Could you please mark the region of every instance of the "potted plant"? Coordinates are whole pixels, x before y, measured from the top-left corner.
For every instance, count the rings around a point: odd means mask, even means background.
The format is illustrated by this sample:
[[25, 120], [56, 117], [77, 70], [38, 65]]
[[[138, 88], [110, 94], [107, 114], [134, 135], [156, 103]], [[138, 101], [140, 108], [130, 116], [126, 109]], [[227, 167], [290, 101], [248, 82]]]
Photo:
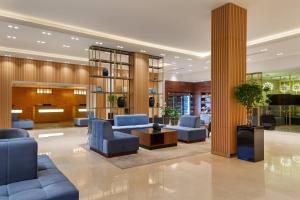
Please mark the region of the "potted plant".
[[173, 125], [177, 125], [178, 124], [179, 116], [179, 112], [176, 108], [172, 108], [174, 109], [171, 109], [171, 114], [170, 112], [171, 120], [171, 124]]
[[108, 100], [110, 104], [110, 109], [111, 107], [110, 111], [112, 112], [108, 113], [108, 117], [109, 119], [113, 119], [113, 110], [115, 106], [115, 104], [117, 100], [117, 96], [113, 94], [109, 94], [111, 95], [108, 95], [107, 100]]
[[266, 97], [263, 93], [268, 91], [261, 86], [254, 82], [250, 82], [248, 83], [244, 83], [240, 85], [235, 88], [235, 97], [242, 105], [246, 107], [247, 113], [247, 125], [242, 125], [237, 127], [237, 150], [238, 158], [244, 160], [256, 162], [264, 159], [264, 129], [261, 127], [253, 126], [253, 109], [267, 101]]
[[162, 109], [163, 121], [164, 124], [169, 124], [170, 122], [170, 120], [172, 108], [165, 105], [164, 105]]

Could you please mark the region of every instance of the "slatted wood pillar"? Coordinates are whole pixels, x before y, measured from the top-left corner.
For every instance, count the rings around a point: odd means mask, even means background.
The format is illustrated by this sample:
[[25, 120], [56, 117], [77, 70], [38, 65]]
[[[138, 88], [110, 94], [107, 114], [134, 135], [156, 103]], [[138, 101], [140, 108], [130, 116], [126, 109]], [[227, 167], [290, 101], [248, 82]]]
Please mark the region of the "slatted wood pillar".
[[231, 3], [229, 3], [212, 11], [212, 33], [211, 37], [212, 53], [211, 57], [212, 69], [211, 68], [212, 83], [212, 153], [218, 155], [229, 157], [234, 154], [236, 154], [236, 125], [245, 123], [246, 117], [245, 110], [236, 100], [234, 96], [234, 88], [238, 85], [246, 80], [246, 52], [247, 30], [247, 11], [243, 8]]

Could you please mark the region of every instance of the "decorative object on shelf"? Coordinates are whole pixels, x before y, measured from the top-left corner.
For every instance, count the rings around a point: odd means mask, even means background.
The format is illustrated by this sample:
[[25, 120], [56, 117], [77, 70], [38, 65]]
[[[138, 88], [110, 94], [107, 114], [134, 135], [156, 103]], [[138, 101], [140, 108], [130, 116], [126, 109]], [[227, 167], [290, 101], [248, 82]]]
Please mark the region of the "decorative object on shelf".
[[156, 88], [149, 88], [149, 93], [155, 95], [157, 92]]
[[235, 88], [235, 94], [236, 98], [242, 105], [246, 107], [247, 111], [247, 125], [239, 126], [237, 128], [237, 152], [238, 158], [244, 160], [249, 161], [256, 162], [260, 161], [264, 159], [264, 129], [261, 127], [257, 127], [253, 126], [253, 108], [261, 104], [265, 103], [266, 100], [264, 96], [263, 92], [268, 92], [269, 90], [267, 88], [263, 89], [263, 87], [254, 82], [245, 83], [240, 85]]
[[109, 94], [107, 98], [110, 104], [110, 107], [114, 108], [115, 107], [115, 103], [117, 100], [117, 96], [113, 94], [110, 94], [110, 96]]
[[96, 91], [96, 93], [102, 93], [102, 87], [101, 86], [97, 86]]
[[104, 76], [108, 76], [109, 74], [109, 73], [108, 69], [104, 67], [102, 71], [102, 75]]
[[126, 104], [126, 102], [125, 97], [121, 96], [123, 97], [118, 97], [117, 102], [118, 107], [120, 108], [124, 108]]
[[300, 92], [300, 84], [299, 83], [295, 83], [297, 84], [294, 84], [292, 90], [295, 92]]
[[127, 93], [128, 91], [128, 87], [124, 86], [123, 88], [122, 86], [122, 91], [123, 93]]
[[285, 93], [286, 93], [290, 90], [290, 86], [286, 84], [282, 84], [281, 86], [280, 84], [280, 92]]
[[269, 82], [265, 82], [263, 85], [263, 90], [271, 91], [275, 88], [274, 87], [273, 83]]
[[155, 101], [154, 97], [149, 97], [149, 107], [154, 107], [155, 103]]

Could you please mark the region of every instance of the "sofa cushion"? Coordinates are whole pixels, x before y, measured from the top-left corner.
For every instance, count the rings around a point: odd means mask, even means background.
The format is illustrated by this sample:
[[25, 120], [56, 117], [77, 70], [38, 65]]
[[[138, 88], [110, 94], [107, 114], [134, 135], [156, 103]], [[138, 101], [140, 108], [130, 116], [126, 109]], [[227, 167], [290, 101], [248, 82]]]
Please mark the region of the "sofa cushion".
[[179, 126], [186, 127], [195, 128], [200, 127], [200, 117], [187, 115], [183, 115], [182, 117], [181, 115]]
[[207, 129], [205, 128], [193, 128], [177, 126], [168, 126], [164, 127], [167, 129], [176, 130], [177, 131], [177, 135], [178, 139], [179, 140], [187, 142], [191, 142], [195, 141], [204, 140], [206, 139]]
[[15, 182], [33, 179], [37, 178], [37, 143], [33, 138], [25, 137], [26, 138], [6, 139], [0, 139], [0, 156], [1, 160], [0, 165], [0, 185], [4, 185]]
[[117, 126], [122, 126], [139, 125], [148, 124], [149, 122], [148, 116], [145, 114], [136, 114], [134, 115], [115, 115], [114, 118], [114, 125]]
[[[39, 168], [38, 177], [37, 179], [28, 180], [19, 182], [12, 183], [7, 185], [0, 186], [0, 200], [4, 199], [15, 200], [59, 200], [63, 199], [70, 200], [79, 200], [79, 193], [72, 183], [70, 183], [68, 179], [57, 169], [48, 156], [43, 155], [38, 157]], [[46, 167], [50, 167], [49, 169]]]

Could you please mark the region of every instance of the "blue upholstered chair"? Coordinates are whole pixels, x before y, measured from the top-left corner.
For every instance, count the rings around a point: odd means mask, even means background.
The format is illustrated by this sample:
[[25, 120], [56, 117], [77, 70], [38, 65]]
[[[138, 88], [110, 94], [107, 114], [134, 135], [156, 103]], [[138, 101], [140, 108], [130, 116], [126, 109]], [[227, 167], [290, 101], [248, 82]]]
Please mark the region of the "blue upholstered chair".
[[137, 152], [139, 148], [139, 138], [135, 136], [124, 133], [117, 131], [113, 131], [111, 123], [107, 121], [101, 120], [93, 120], [92, 123], [92, 131], [90, 137], [90, 148], [95, 151], [107, 157], [110, 157], [130, 154], [134, 153], [138, 153]]
[[64, 200], [62, 199], [70, 200], [79, 200], [79, 192], [73, 185], [55, 166], [47, 156], [37, 156], [37, 144], [35, 140], [29, 137], [29, 135], [25, 130], [19, 129], [0, 129], [0, 200]]
[[184, 116], [181, 116], [179, 125], [177, 126], [170, 126], [168, 125], [164, 128], [169, 129], [176, 130], [178, 134], [177, 137], [179, 141], [187, 142], [188, 143], [194, 142], [205, 141], [206, 139], [206, 132], [207, 132], [206, 128], [202, 127], [201, 126], [201, 122], [200, 117], [187, 115], [182, 115]]
[[87, 118], [74, 118], [74, 125], [80, 127], [87, 127], [89, 122], [89, 119]]
[[18, 117], [18, 114], [17, 113], [13, 113], [12, 116], [12, 126], [13, 128], [26, 129], [33, 129], [34, 127], [34, 122], [32, 120], [28, 119], [24, 120], [20, 120]]
[[[149, 123], [149, 119], [147, 115], [145, 114], [134, 114], [132, 115], [115, 115], [114, 118], [114, 123], [113, 130], [122, 132], [130, 134], [131, 132], [131, 130], [139, 129], [152, 128], [153, 124], [154, 123]], [[159, 125], [161, 128], [165, 126], [162, 124]]]

